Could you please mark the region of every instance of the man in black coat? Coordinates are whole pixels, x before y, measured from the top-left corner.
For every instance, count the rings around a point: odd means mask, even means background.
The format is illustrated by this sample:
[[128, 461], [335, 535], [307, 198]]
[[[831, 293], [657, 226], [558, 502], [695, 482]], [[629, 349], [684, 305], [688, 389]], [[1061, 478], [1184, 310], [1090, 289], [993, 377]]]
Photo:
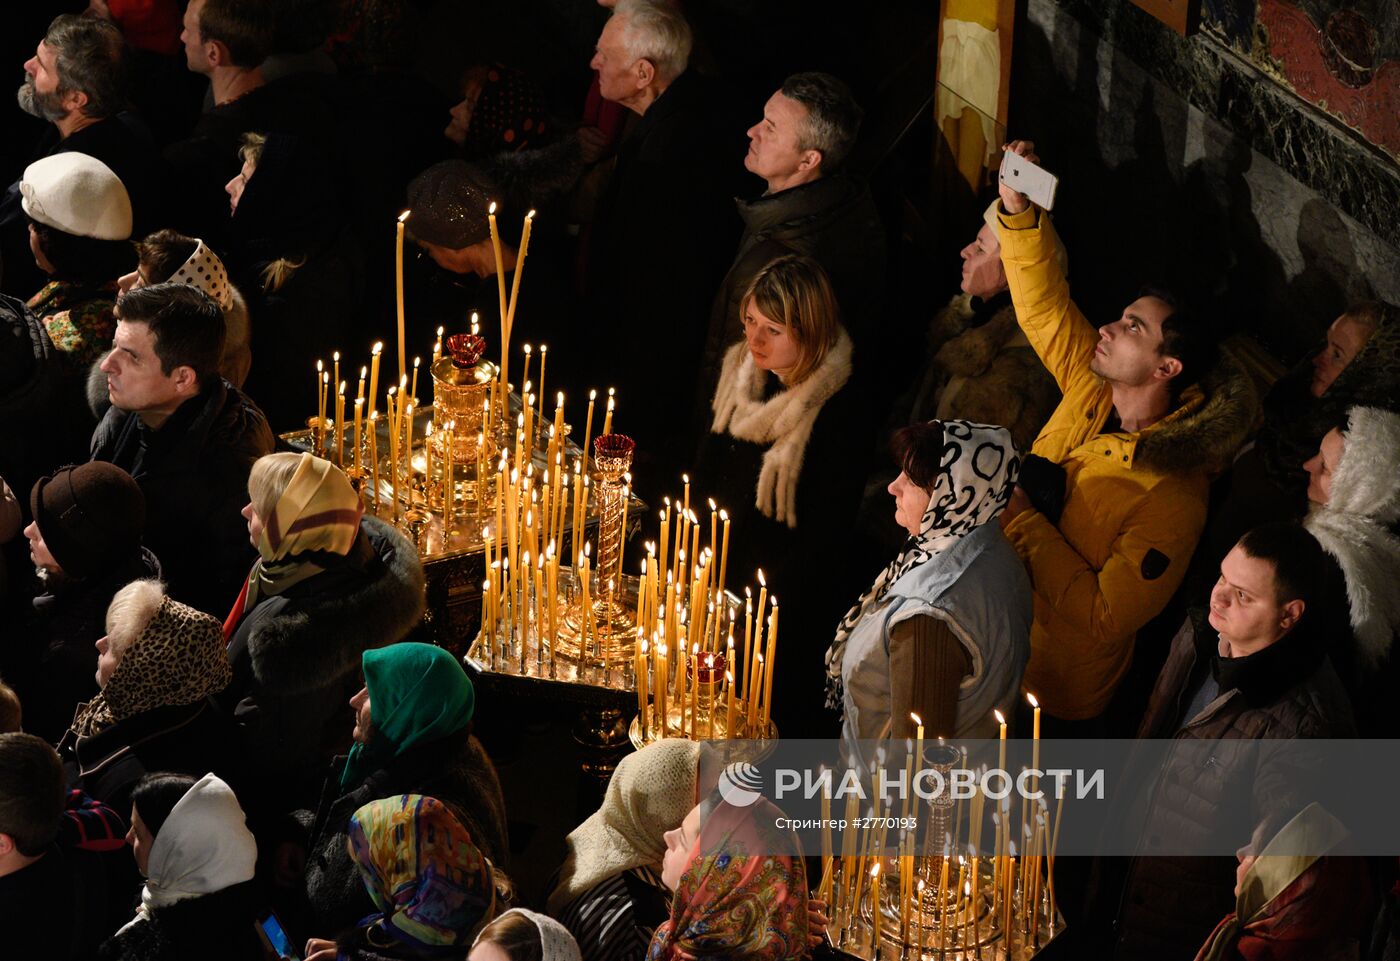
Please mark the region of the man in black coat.
[[731, 171], [736, 170], [737, 137], [729, 134], [706, 83], [687, 66], [691, 44], [690, 29], [678, 11], [666, 5], [639, 5], [616, 11], [602, 31], [591, 66], [598, 72], [601, 95], [638, 113], [639, 119], [618, 152], [616, 169], [599, 202], [586, 253], [584, 276], [591, 328], [592, 367], [599, 386], [618, 386], [620, 429], [639, 438], [637, 474], [664, 485], [684, 464], [684, 431], [675, 429], [676, 412], [658, 401], [674, 396], [674, 386], [694, 384], [706, 327], [706, 308], [722, 275], [738, 226], [729, 202]]
[[22, 641], [5, 647], [6, 674], [19, 693], [25, 707], [24, 728], [55, 744], [67, 729], [76, 705], [92, 698], [98, 690], [94, 676], [95, 642], [106, 634], [105, 617], [113, 595], [132, 580], [161, 577], [161, 567], [153, 554], [140, 545], [145, 518], [145, 500], [139, 487], [126, 472], [108, 463], [95, 462], [64, 468], [35, 482], [30, 499], [33, 520], [24, 530], [40, 583]]
[[751, 143], [743, 167], [766, 181], [765, 193], [753, 200], [735, 200], [745, 228], [734, 259], [712, 303], [700, 386], [703, 409], [707, 414], [725, 349], [743, 336], [739, 307], [744, 294], [757, 271], [780, 255], [802, 253], [819, 262], [831, 279], [842, 314], [842, 321], [858, 353], [875, 335], [886, 262], [884, 229], [866, 184], [842, 167], [855, 142], [863, 114], [845, 83], [829, 74], [810, 72], [791, 75], [766, 103], [762, 118], [746, 132]]
[[127, 292], [117, 304], [118, 323], [112, 351], [102, 363], [112, 404], [95, 431], [91, 445], [91, 459], [110, 462], [130, 473], [146, 496], [145, 543], [162, 559], [171, 597], [221, 618], [230, 610], [255, 557], [240, 510], [248, 502], [247, 481], [253, 462], [273, 449], [274, 437], [261, 410], [247, 397], [217, 374], [224, 334], [223, 310], [201, 290], [184, 284], [163, 283]]
[[[134, 230], [138, 236], [160, 226], [161, 159], [144, 121], [126, 109], [126, 52], [120, 30], [107, 20], [64, 13], [54, 19], [32, 58], [24, 63], [25, 79], [17, 97], [22, 110], [52, 123], [35, 152], [33, 160], [68, 151], [82, 152], [108, 165], [126, 187], [132, 203]], [[21, 296], [28, 297], [46, 281], [30, 254], [27, 219], [20, 205], [19, 180], [14, 181], [0, 199], [0, 261], [7, 266], [3, 290]]]

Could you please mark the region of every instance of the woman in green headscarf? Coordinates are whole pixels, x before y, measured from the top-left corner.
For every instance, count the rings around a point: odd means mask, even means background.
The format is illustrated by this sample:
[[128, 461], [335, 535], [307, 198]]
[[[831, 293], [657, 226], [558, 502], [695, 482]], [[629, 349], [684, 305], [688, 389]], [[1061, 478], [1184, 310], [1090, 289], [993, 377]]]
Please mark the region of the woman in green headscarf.
[[472, 732], [474, 688], [458, 660], [451, 653], [429, 644], [404, 642], [363, 652], [364, 688], [349, 701], [355, 715], [354, 744], [348, 756], [336, 760], [330, 771], [313, 824], [306, 873], [307, 892], [319, 931], [340, 931], [370, 912], [371, 907], [346, 846], [347, 830], [353, 813], [372, 800], [403, 794], [423, 794], [446, 803], [491, 863], [503, 868], [509, 851], [503, 796], [494, 767]]

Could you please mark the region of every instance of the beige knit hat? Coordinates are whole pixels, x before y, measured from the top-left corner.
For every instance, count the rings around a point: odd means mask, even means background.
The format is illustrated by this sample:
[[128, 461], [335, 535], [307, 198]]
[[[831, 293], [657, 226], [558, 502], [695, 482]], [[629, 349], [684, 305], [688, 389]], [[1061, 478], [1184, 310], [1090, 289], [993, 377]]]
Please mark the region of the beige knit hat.
[[71, 151], [51, 155], [28, 165], [21, 180], [22, 208], [33, 220], [69, 234], [103, 240], [120, 241], [130, 239], [133, 219], [131, 203], [126, 189], [118, 177], [107, 165], [88, 155]]
[[567, 853], [556, 889], [548, 899], [549, 911], [555, 915], [579, 896], [601, 882], [627, 870], [646, 865], [659, 866], [665, 851], [663, 832], [678, 828], [696, 802], [700, 744], [686, 739], [672, 738], [657, 741], [622, 759], [609, 781], [602, 806], [566, 838]]

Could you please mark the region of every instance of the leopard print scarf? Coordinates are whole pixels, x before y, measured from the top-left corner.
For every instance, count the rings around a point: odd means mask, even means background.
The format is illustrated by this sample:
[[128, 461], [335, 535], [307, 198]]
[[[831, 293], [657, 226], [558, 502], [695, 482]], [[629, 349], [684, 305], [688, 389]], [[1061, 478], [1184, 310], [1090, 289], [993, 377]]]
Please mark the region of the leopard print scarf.
[[90, 701], [78, 707], [71, 729], [79, 736], [93, 736], [120, 721], [160, 707], [193, 704], [224, 689], [232, 678], [221, 625], [215, 618], [165, 597], [144, 630], [131, 642], [104, 688]]

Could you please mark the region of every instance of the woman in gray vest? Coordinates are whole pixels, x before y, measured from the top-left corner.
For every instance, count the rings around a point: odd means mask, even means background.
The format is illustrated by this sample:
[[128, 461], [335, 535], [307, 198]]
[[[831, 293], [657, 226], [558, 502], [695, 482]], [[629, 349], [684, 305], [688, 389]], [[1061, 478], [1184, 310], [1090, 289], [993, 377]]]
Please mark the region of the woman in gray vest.
[[910, 535], [903, 548], [842, 621], [827, 655], [828, 705], [843, 712], [843, 740], [852, 757], [860, 757], [859, 741], [913, 735], [912, 711], [918, 714], [932, 736], [996, 737], [995, 707], [1010, 718], [1028, 656], [1032, 606], [1031, 587], [1023, 566], [996, 521], [1014, 490], [1021, 464], [1007, 429], [953, 420], [908, 426], [894, 436], [893, 449], [902, 471], [888, 489], [896, 501], [895, 519]]

